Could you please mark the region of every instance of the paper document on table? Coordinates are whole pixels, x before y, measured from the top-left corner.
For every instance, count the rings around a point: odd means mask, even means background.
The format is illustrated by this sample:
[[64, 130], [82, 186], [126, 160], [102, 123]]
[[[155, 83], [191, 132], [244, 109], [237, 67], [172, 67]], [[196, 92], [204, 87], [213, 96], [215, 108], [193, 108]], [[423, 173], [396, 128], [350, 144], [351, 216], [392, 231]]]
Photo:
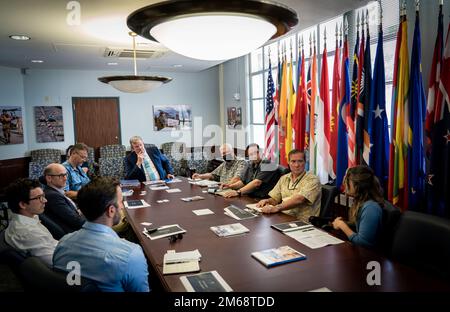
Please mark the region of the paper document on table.
[[195, 272], [200, 270], [199, 263], [201, 256], [197, 248], [196, 250], [184, 252], [180, 252], [178, 253], [172, 250], [168, 250], [164, 256], [163, 263], [163, 274], [170, 274], [190, 272]]
[[286, 235], [294, 239], [312, 249], [317, 249], [329, 245], [334, 245], [339, 244], [345, 242], [323, 231], [316, 228], [306, 228], [308, 229], [294, 231], [290, 232], [286, 232]]
[[178, 178], [174, 178], [172, 179], [171, 179], [164, 181], [168, 184], [174, 183], [178, 183], [182, 182], [182, 180]]
[[204, 187], [208, 186], [215, 186], [219, 185], [219, 182], [210, 180], [198, 180], [200, 181], [195, 180], [193, 181], [189, 181], [189, 183], [200, 186]]
[[209, 209], [200, 209], [198, 210], [193, 210], [193, 213], [197, 215], [198, 216], [200, 216], [214, 214], [214, 212]]
[[155, 187], [150, 187], [151, 190], [167, 190], [170, 188], [167, 186], [153, 186]]
[[128, 201], [124, 201], [124, 206], [129, 209], [134, 209], [141, 208], [150, 207], [150, 203], [149, 205], [145, 200], [126, 200]]
[[259, 207], [257, 207], [257, 204], [259, 203], [256, 203], [252, 204], [247, 204], [246, 207], [257, 212], [262, 213], [262, 209]]
[[181, 190], [177, 188], [173, 188], [175, 189], [167, 189], [166, 192], [169, 193], [174, 193], [181, 192]]

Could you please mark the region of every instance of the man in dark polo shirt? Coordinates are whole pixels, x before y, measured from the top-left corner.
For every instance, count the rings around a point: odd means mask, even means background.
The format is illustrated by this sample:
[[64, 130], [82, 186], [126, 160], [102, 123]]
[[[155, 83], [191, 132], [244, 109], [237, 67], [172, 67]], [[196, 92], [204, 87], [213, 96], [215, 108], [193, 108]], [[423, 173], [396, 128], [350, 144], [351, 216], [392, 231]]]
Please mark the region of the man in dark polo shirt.
[[254, 143], [247, 146], [246, 153], [250, 160], [242, 171], [237, 178], [239, 178], [236, 182], [229, 184], [223, 184], [221, 188], [228, 188], [232, 189], [223, 194], [224, 197], [232, 197], [244, 195], [260, 198], [265, 198], [270, 191], [277, 183], [281, 175], [275, 164], [261, 158], [258, 144]]

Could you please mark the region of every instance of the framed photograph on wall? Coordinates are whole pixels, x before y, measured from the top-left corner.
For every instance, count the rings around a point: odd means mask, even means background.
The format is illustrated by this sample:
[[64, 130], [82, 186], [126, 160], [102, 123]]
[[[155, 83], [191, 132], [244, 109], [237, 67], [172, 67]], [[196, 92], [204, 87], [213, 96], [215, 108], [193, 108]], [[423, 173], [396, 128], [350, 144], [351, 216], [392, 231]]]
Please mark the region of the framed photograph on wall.
[[192, 119], [191, 106], [185, 105], [161, 106], [153, 105], [154, 131], [167, 130], [190, 130], [192, 127]]
[[227, 122], [228, 128], [237, 129], [235, 128], [240, 128], [242, 125], [242, 111], [240, 107], [228, 107], [227, 110]]
[[1, 126], [0, 131], [0, 145], [19, 144], [24, 144], [23, 126], [22, 107], [18, 106], [0, 106], [0, 122]]
[[34, 109], [35, 124], [36, 136], [37, 143], [54, 142], [59, 142], [64, 141], [64, 134], [63, 115], [62, 106], [35, 106]]

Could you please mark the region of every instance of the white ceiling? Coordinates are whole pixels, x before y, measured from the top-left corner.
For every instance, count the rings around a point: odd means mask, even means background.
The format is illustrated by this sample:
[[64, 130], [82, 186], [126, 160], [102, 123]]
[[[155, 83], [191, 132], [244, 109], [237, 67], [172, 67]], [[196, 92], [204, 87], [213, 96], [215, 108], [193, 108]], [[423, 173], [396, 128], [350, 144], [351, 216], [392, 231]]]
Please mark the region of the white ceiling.
[[[159, 0], [79, 0], [81, 7], [81, 23], [77, 26], [69, 26], [66, 20], [71, 11], [66, 8], [70, 0], [0, 0], [0, 65], [9, 67], [38, 69], [68, 69], [114, 71], [132, 71], [132, 59], [126, 58], [104, 58], [103, 53], [107, 47], [132, 49], [131, 39], [127, 34], [126, 17], [135, 10], [150, 4], [160, 2]], [[299, 24], [296, 30], [304, 29], [355, 8], [365, 5], [370, 0], [278, 0], [282, 3], [296, 10], [299, 17]], [[202, 61], [191, 59], [166, 50], [162, 45], [138, 37], [137, 42], [148, 45], [138, 45], [136, 49], [155, 49], [166, 51], [164, 55], [158, 58], [144, 60], [138, 60], [138, 72], [161, 71], [194, 72], [203, 70], [216, 65], [221, 62]], [[106, 34], [109, 38], [97, 38], [86, 30], [90, 23], [100, 19], [111, 19], [106, 22], [106, 28], [92, 26], [92, 30], [107, 29]], [[11, 40], [8, 35], [21, 34], [31, 37], [30, 41], [21, 41]], [[107, 62], [118, 62], [118, 66], [108, 66]], [[41, 59], [43, 63], [30, 63], [35, 59]], [[177, 63], [183, 67], [174, 67]]]

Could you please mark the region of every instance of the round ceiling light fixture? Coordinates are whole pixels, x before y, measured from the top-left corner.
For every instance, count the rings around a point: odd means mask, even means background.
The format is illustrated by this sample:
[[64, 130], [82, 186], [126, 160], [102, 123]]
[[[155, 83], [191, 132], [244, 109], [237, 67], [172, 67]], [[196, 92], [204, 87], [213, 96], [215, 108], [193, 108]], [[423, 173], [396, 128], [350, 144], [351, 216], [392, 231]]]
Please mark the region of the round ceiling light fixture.
[[163, 77], [159, 76], [137, 76], [136, 51], [136, 43], [135, 41], [136, 33], [130, 31], [129, 35], [133, 37], [133, 53], [134, 71], [134, 75], [114, 76], [110, 76], [102, 77], [98, 78], [99, 81], [108, 84], [112, 86], [116, 89], [123, 92], [128, 93], [140, 93], [150, 91], [159, 87], [163, 84], [170, 82], [172, 78]]
[[130, 14], [127, 19], [127, 25], [132, 31], [145, 38], [159, 42], [176, 53], [195, 59], [217, 61], [230, 59], [250, 53], [261, 46], [269, 40], [276, 38], [285, 34], [298, 24], [298, 17], [295, 11], [281, 4], [269, 1], [260, 0], [169, 0], [142, 8]]

